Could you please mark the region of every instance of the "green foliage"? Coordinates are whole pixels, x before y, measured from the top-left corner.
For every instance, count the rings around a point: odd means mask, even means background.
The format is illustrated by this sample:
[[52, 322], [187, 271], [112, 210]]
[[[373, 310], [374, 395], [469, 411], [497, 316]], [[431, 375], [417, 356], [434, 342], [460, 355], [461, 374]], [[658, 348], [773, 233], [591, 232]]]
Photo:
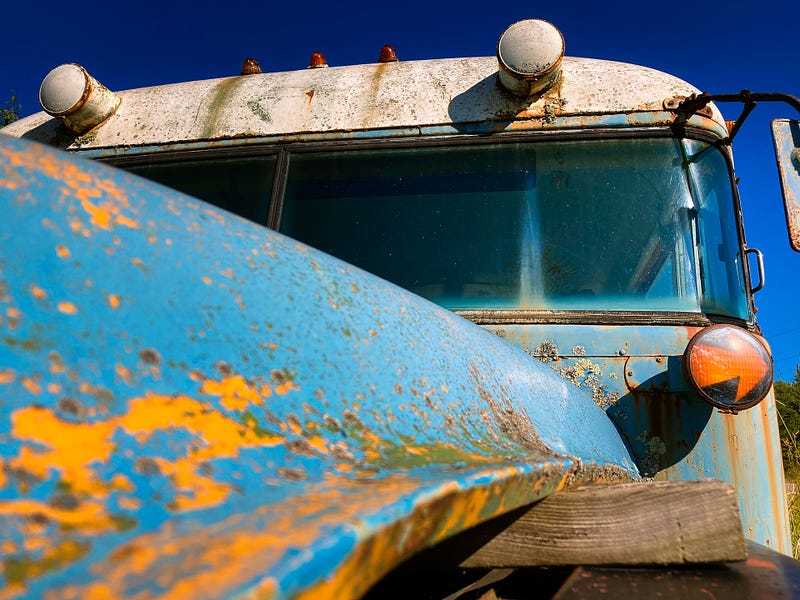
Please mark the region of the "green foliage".
[[779, 427], [782, 443], [784, 463], [787, 477], [792, 480], [800, 478], [800, 364], [795, 371], [794, 382], [775, 381], [775, 393], [779, 417]]
[[[795, 372], [794, 382], [775, 381], [775, 393], [778, 412], [778, 419], [785, 473], [787, 481], [800, 487], [800, 365], [798, 365]], [[792, 534], [792, 548], [797, 552], [798, 537], [800, 539], [800, 496], [796, 493], [790, 496], [789, 515]]]
[[7, 125], [19, 119], [21, 110], [21, 106], [18, 101], [12, 89], [10, 98], [0, 109], [0, 127]]
[[800, 365], [797, 365], [793, 382], [787, 382], [779, 380], [774, 383], [775, 396], [777, 405], [780, 437], [782, 442], [785, 466], [787, 474], [792, 470], [793, 479], [800, 476]]

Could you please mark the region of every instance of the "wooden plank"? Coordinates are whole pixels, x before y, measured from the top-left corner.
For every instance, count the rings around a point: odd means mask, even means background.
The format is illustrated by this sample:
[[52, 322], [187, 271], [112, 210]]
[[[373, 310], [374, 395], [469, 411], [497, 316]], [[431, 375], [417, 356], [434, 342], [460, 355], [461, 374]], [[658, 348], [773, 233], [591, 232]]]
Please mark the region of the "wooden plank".
[[460, 565], [464, 567], [507, 567], [585, 565], [670, 565], [723, 562], [745, 560], [747, 556], [735, 491], [732, 486], [718, 481], [701, 480], [673, 482], [651, 482], [582, 487], [556, 494], [515, 515], [511, 523], [489, 523], [462, 534], [449, 545], [447, 552], [463, 552]]

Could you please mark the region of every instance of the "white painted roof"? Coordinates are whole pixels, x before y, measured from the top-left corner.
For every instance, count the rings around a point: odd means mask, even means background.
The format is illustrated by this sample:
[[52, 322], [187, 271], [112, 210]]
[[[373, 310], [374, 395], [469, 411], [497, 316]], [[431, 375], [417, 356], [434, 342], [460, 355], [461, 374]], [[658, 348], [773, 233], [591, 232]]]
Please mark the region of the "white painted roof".
[[[311, 139], [319, 136], [348, 138], [357, 134], [391, 130], [399, 134], [429, 133], [439, 127], [442, 133], [453, 133], [472, 123], [496, 122], [496, 130], [557, 126], [597, 126], [607, 114], [637, 115], [661, 112], [652, 123], [668, 122], [675, 116], [662, 111], [665, 98], [690, 95], [700, 90], [671, 75], [641, 66], [593, 59], [564, 57], [561, 83], [533, 102], [513, 96], [497, 84], [497, 60], [492, 57], [384, 63], [260, 74], [182, 83], [117, 92], [123, 99], [117, 112], [104, 124], [77, 140], [58, 138], [59, 122], [42, 112], [7, 126], [2, 132], [77, 149], [157, 145], [237, 138]], [[715, 108], [713, 123], [707, 119], [705, 125], [724, 135], [724, 120]], [[633, 118], [629, 124], [652, 124], [647, 120]]]

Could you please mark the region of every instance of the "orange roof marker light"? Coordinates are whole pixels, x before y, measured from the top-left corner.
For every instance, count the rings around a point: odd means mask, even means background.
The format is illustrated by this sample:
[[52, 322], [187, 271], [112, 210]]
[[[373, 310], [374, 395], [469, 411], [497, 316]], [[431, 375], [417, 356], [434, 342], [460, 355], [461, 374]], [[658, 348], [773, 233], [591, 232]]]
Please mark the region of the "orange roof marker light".
[[308, 68], [325, 68], [329, 66], [326, 59], [324, 55], [321, 51], [314, 51], [311, 55], [309, 62]]
[[773, 380], [773, 366], [772, 359], [764, 343], [760, 338], [739, 327], [723, 324], [712, 326], [699, 331], [688, 344], [684, 354], [684, 370], [688, 381], [696, 393], [707, 402], [723, 410], [735, 413], [758, 404], [769, 393]]
[[398, 58], [395, 49], [389, 45], [384, 45], [381, 50], [378, 61], [380, 63], [394, 62], [398, 62]]
[[262, 72], [259, 62], [255, 59], [251, 57], [244, 59], [240, 75], [244, 75], [261, 74]]

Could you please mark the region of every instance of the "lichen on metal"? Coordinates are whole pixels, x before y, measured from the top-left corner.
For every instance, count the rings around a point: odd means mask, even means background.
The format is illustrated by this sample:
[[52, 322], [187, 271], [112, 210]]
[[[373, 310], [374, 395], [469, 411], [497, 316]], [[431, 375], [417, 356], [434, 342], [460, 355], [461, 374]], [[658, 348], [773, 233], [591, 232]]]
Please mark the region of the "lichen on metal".
[[[605, 410], [619, 402], [620, 391], [609, 391], [607, 385], [597, 377], [603, 375], [603, 366], [585, 357], [585, 347], [580, 345], [573, 346], [571, 360], [562, 355], [554, 340], [545, 339], [531, 353], [536, 359], [545, 364], [551, 364], [551, 368], [577, 387], [586, 389], [590, 394], [593, 400], [600, 408]], [[615, 374], [612, 372], [607, 375], [613, 379]]]

